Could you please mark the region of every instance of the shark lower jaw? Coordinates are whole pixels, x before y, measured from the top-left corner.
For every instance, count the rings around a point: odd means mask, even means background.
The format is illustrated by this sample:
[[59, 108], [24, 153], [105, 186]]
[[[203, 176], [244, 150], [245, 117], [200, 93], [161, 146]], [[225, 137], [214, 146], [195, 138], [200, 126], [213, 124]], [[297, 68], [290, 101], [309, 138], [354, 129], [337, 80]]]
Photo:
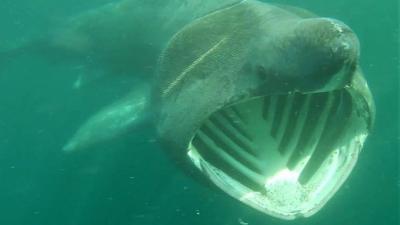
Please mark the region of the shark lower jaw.
[[368, 134], [368, 122], [358, 114], [362, 107], [351, 89], [342, 89], [328, 92], [303, 94], [298, 93], [292, 94], [260, 97], [241, 102], [227, 107], [214, 113], [202, 124], [189, 145], [187, 153], [192, 163], [217, 186], [229, 195], [254, 208], [267, 214], [280, 218], [289, 220], [299, 217], [308, 217], [319, 211], [341, 186], [352, 170], [357, 160], [358, 155]]

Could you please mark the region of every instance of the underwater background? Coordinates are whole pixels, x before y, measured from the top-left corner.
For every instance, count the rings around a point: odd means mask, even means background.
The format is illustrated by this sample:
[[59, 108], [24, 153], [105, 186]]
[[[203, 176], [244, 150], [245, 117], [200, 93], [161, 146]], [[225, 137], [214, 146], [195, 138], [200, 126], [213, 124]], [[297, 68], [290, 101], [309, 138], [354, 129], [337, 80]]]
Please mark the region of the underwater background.
[[[60, 149], [81, 123], [100, 108], [123, 96], [136, 80], [134, 76], [116, 76], [95, 81], [77, 91], [72, 87], [78, 76], [79, 64], [58, 62], [23, 53], [0, 62], [0, 225], [153, 225], [245, 225], [279, 225], [283, 224], [304, 225], [399, 225], [399, 201], [400, 183], [398, 162], [400, 141], [399, 128], [399, 0], [340, 0], [332, 1], [310, 0], [284, 0], [275, 2], [306, 8], [322, 16], [337, 18], [350, 26], [359, 37], [361, 44], [361, 66], [375, 98], [377, 113], [374, 129], [367, 141], [354, 170], [343, 186], [321, 211], [309, 218], [287, 221], [276, 219], [253, 210], [213, 188], [191, 178], [173, 164], [155, 140], [148, 139], [145, 131], [141, 142], [124, 137], [103, 145], [94, 150], [75, 154], [65, 154]], [[16, 40], [30, 39], [45, 33], [69, 17], [113, 1], [107, 0], [57, 0], [0, 0], [0, 50]]]

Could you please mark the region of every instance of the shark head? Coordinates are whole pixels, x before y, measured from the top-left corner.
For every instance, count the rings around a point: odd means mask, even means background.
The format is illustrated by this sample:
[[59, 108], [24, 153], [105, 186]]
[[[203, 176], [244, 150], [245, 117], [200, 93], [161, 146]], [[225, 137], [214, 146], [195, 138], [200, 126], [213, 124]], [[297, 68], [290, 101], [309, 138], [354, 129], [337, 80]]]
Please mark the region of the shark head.
[[284, 219], [307, 217], [319, 211], [341, 186], [352, 170], [373, 122], [374, 106], [368, 87], [358, 66], [359, 44], [356, 35], [344, 24], [336, 20], [323, 18], [300, 18], [278, 8], [252, 1], [244, 1], [238, 4], [219, 10], [201, 18], [186, 26], [172, 38], [160, 60], [159, 84], [156, 95], [159, 110], [158, 133], [172, 154], [183, 156], [187, 162], [195, 167], [210, 181], [232, 197], [264, 213]]

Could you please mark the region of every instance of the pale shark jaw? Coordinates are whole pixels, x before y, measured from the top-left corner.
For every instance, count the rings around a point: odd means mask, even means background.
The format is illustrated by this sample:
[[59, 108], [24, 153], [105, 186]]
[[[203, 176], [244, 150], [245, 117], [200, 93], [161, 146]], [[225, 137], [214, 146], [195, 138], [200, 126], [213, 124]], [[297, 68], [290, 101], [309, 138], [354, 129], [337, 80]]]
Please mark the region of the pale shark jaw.
[[339, 188], [351, 172], [356, 162], [360, 151], [368, 133], [369, 125], [365, 117], [359, 115], [359, 110], [363, 107], [351, 90], [345, 88], [341, 90], [322, 93], [279, 95], [252, 99], [223, 109], [215, 113], [205, 121], [194, 137], [188, 148], [188, 155], [193, 164], [199, 169], [216, 185], [228, 194], [246, 204], [267, 214], [284, 219], [293, 219], [299, 217], [308, 217], [320, 210]]

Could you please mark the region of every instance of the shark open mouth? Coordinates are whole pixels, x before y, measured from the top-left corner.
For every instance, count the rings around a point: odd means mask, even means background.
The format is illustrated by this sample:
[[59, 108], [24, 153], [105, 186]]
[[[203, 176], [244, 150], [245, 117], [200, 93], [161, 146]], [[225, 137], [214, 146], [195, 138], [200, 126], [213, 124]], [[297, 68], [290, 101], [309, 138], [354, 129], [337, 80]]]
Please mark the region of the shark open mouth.
[[[265, 96], [251, 99], [228, 106], [212, 114], [200, 127], [189, 146], [188, 155], [191, 160], [213, 183], [233, 197], [265, 213], [284, 219], [293, 219], [297, 217], [307, 217], [318, 211], [334, 194], [352, 171], [369, 130], [368, 119], [370, 115], [367, 104], [356, 93], [351, 87], [328, 92], [307, 94], [295, 93], [284, 95]], [[361, 110], [367, 111], [366, 115]]]

